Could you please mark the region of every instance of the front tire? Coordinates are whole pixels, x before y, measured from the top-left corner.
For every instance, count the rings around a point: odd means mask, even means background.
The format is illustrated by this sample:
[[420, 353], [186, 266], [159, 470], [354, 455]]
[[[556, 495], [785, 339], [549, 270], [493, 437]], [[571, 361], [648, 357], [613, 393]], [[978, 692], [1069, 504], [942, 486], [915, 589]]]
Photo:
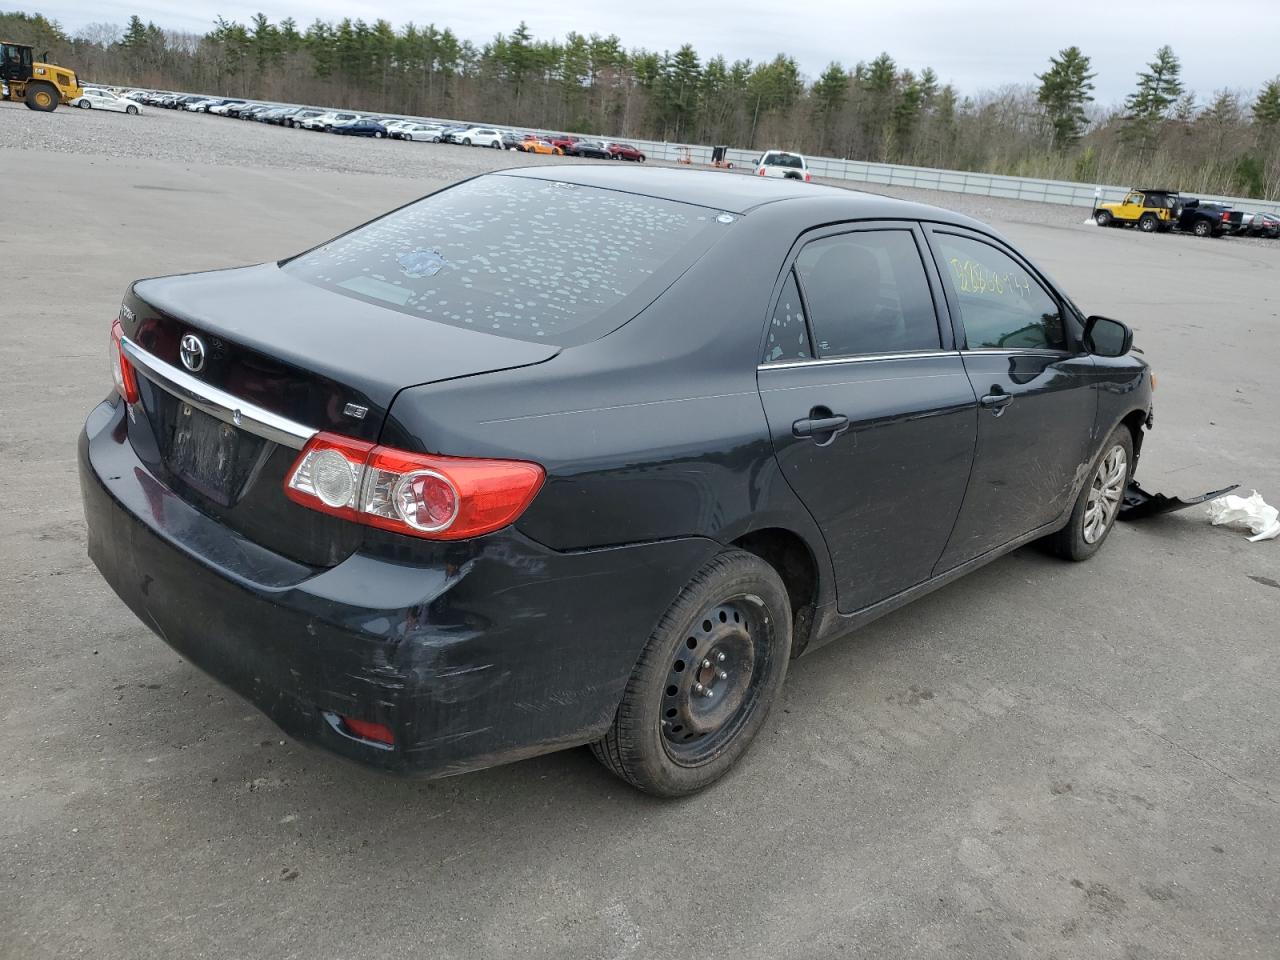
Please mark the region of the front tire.
[[1098, 227], [1109, 227], [1112, 223], [1112, 216], [1109, 212], [1104, 210], [1105, 211], [1098, 211], [1095, 215], [1095, 222]]
[[76, 105], [82, 109], [92, 109], [92, 104], [87, 99], [83, 99]]
[[56, 89], [50, 83], [37, 82], [28, 84], [25, 94], [25, 104], [29, 109], [39, 112], [51, 112], [55, 110], [59, 102], [60, 97]]
[[611, 728], [592, 748], [594, 755], [613, 773], [643, 792], [675, 798], [701, 790], [726, 773], [741, 757], [765, 721], [785, 677], [791, 651], [792, 621], [787, 591], [776, 570], [756, 555], [732, 548], [717, 555], [693, 577], [655, 627], [626, 686]]
[[1081, 491], [1066, 526], [1048, 538], [1048, 545], [1053, 552], [1066, 559], [1082, 562], [1097, 553], [1114, 527], [1134, 465], [1133, 440], [1129, 428], [1122, 424], [1111, 434], [1094, 462], [1089, 481]]

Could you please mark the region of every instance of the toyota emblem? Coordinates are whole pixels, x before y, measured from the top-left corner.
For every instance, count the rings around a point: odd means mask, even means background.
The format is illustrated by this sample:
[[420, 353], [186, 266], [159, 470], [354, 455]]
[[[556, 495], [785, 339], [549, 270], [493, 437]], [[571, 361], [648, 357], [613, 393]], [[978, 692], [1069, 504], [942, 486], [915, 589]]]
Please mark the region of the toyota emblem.
[[180, 358], [184, 367], [193, 373], [202, 370], [205, 364], [205, 347], [201, 339], [193, 334], [185, 334], [180, 341]]

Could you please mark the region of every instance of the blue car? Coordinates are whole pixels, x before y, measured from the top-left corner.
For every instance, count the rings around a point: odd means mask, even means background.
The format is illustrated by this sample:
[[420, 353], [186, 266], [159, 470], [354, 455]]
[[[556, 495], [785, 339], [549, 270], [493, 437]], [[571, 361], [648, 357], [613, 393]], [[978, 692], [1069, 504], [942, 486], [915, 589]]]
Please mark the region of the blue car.
[[356, 136], [379, 138], [384, 138], [388, 136], [388, 130], [383, 124], [375, 120], [367, 119], [359, 119], [334, 126], [329, 131], [333, 133]]

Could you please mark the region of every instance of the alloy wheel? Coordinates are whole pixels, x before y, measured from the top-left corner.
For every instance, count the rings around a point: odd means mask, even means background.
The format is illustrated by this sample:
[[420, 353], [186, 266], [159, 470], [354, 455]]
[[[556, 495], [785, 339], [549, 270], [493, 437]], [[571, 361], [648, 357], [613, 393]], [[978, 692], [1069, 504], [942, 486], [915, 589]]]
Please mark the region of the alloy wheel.
[[1084, 515], [1083, 536], [1086, 543], [1093, 544], [1102, 538], [1113, 522], [1121, 504], [1127, 476], [1127, 455], [1123, 446], [1116, 444], [1105, 456], [1099, 466], [1091, 485]]

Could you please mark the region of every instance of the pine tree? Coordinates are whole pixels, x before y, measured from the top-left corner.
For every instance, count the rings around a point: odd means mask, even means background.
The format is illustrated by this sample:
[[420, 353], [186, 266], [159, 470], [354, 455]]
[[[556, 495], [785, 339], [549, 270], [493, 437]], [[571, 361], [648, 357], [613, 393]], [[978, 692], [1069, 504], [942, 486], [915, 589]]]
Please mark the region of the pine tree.
[[819, 152], [825, 147], [833, 118], [839, 111], [847, 97], [850, 77], [839, 62], [831, 62], [813, 86], [811, 92], [814, 108], [815, 122], [819, 130]]
[[1253, 121], [1261, 127], [1273, 129], [1280, 125], [1280, 76], [1265, 85], [1259, 93], [1252, 107]]
[[1037, 75], [1040, 85], [1037, 96], [1052, 129], [1052, 144], [1055, 150], [1063, 150], [1078, 141], [1086, 124], [1085, 104], [1092, 101], [1093, 79], [1096, 74], [1089, 72], [1090, 60], [1074, 45], [1059, 51], [1058, 57], [1050, 57], [1051, 67], [1045, 74]]
[[1165, 44], [1157, 51], [1155, 60], [1148, 64], [1148, 70], [1138, 73], [1138, 88], [1126, 98], [1125, 136], [1144, 152], [1150, 152], [1160, 126], [1183, 93], [1183, 86], [1180, 79], [1181, 63], [1171, 48]]

